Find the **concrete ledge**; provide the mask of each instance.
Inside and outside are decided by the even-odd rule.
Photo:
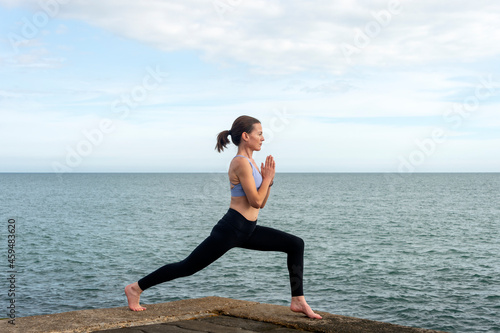
[[[331,333],[337,332],[348,333],[364,333],[368,332],[387,333],[429,333],[438,331],[409,327],[387,323],[352,317],[338,315],[317,311],[324,319],[319,320],[311,319],[301,314],[292,312],[287,306],[282,306],[258,303],[254,305],[249,305],[244,308],[231,308],[223,310],[223,314],[236,317],[277,324],[292,328],[308,331]]]
[[[16,318],[16,325],[10,324],[5,320],[0,321],[0,332],[5,333],[39,333],[46,332],[69,333],[90,332],[114,328],[128,327],[183,320],[216,315],[230,308],[253,305],[259,303],[216,297],[208,297],[197,299],[191,299],[150,305],[144,304],[147,310],[140,312],[130,311],[127,306],[123,307],[74,311],[55,314]]]
[[[74,311],[56,314],[16,318],[16,325],[9,324],[6,320],[0,321],[0,331],[4,333],[42,333],[46,332],[69,333],[91,332],[105,330],[156,324],[222,315],[248,319],[281,325],[291,328],[319,332],[341,332],[345,333],[364,332],[383,332],[424,333],[438,332],[417,328],[413,328],[386,323],[336,315],[320,312],[323,317],[322,321],[310,319],[301,314],[291,312],[288,307],[217,297],[204,297],[206,298],[184,300],[150,305],[145,305],[148,310],[141,312],[134,312],[125,307],[91,310]]]

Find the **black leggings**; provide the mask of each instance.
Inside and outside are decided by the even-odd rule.
[[[292,296],[303,296],[303,263],[304,243],[302,239],[293,235],[271,228],[257,225],[257,221],[249,221],[245,217],[235,210],[231,208],[213,228],[210,235],[185,259],[179,262],[165,265],[138,281],[139,287],[145,290],[155,285],[181,277],[192,275],[211,264],[229,250],[235,247],[264,251],[278,251],[287,253],[287,265],[289,273]]]

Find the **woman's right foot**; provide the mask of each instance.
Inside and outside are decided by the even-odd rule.
[[[295,296],[297,297],[292,297],[292,299],[290,309],[295,312],[303,313],[304,314],[310,318],[315,319],[322,319],[322,317],[314,312],[307,303],[304,296]]]
[[[139,304],[140,302],[140,295],[142,292],[137,282],[133,282],[135,283],[130,284],[125,287],[125,293],[127,297],[128,303],[130,310],[135,311],[143,311],[147,309],[143,307]]]

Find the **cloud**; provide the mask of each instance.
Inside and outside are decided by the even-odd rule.
[[[350,66],[386,66],[419,64],[446,61],[476,61],[482,58],[497,55],[500,50],[500,24],[497,14],[500,10],[500,4],[493,1],[478,1],[471,3],[464,1],[424,1],[400,2],[399,6],[392,6],[395,1],[356,1],[346,0],[329,3],[320,1],[231,1],[219,0],[227,5],[222,16],[214,1],[198,1],[194,0],[178,1],[151,0],[146,4],[130,0],[89,2],[81,0],[73,0],[60,5],[58,13],[61,17],[80,20],[107,30],[124,37],[134,39],[165,51],[183,50],[187,49],[201,52],[207,60],[219,63],[230,62],[245,63],[256,71],[279,74],[307,70],[343,71]],[[12,6],[27,6],[33,10],[37,8],[36,1],[11,1],[1,0],[1,4]],[[349,45],[352,51],[348,58],[345,51]]]
[[[498,89],[466,118],[456,118],[450,124],[443,117],[454,103],[462,103],[473,94],[484,75],[494,75],[492,81],[497,82],[494,62],[500,50],[499,4],[492,1],[402,1],[399,7],[391,9],[389,0],[357,1],[274,1],[252,0],[181,1],[151,0],[144,2],[121,0],[90,2],[79,0],[0,0],[0,6],[26,9],[10,30],[21,35],[23,23],[50,9],[50,20],[12,56],[2,54],[0,60],[9,84],[0,87],[0,112],[3,116],[1,141],[15,142],[0,148],[0,156],[21,160],[29,156],[46,158],[41,165],[48,169],[53,161],[64,161],[69,147],[75,149],[86,139],[85,131],[95,129],[103,118],[110,118],[116,126],[75,170],[98,170],[103,166],[143,171],[149,164],[160,171],[225,170],[226,166],[213,163],[215,135],[229,126],[240,114],[252,114],[261,120],[266,130],[266,147],[258,159],[268,151],[279,156],[282,171],[358,171],[397,170],[398,155],[407,155],[415,149],[415,140],[426,138],[434,128],[444,128],[450,138],[425,166],[431,168],[434,159],[449,157],[464,161],[476,151],[486,166],[498,140]],[[172,75],[124,118],[113,112],[114,102],[141,84],[145,66],[172,66]],[[104,44],[89,42],[81,48],[96,55],[91,60],[78,48],[83,40],[100,37]],[[276,119],[275,108],[286,108],[291,117],[280,123]],[[109,60],[101,66],[84,67],[89,63],[95,64],[102,56]],[[196,147],[196,162],[184,147]],[[136,58],[137,42],[150,46],[141,48]],[[459,152],[462,141],[471,152]],[[79,31],[86,24],[99,28]],[[75,50],[71,52],[59,52],[62,48]],[[208,67],[199,58],[211,63]]]

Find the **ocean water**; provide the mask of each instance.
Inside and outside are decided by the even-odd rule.
[[[306,241],[305,264],[305,292],[308,302],[314,309],[344,315],[451,332],[500,332],[500,174],[277,174],[268,204],[260,213],[258,223],[280,229],[302,237]],[[126,306],[123,287],[166,263],[182,259],[207,236],[212,228],[229,208],[229,185],[225,174],[206,174],[0,174],[2,278],[8,273],[8,219],[15,219],[16,316],[20,317],[78,310]],[[214,295],[284,305],[290,304],[285,254],[234,249],[212,265],[195,275],[158,285],[142,294],[142,304],[155,303]],[[7,317],[9,281],[3,278],[0,285],[1,317]]]

